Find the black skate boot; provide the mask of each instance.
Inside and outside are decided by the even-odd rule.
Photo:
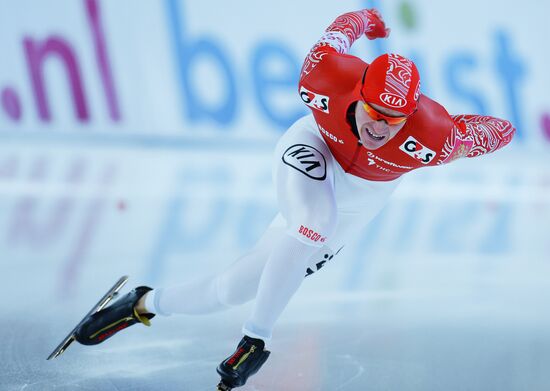
[[[152,314],[140,314],[136,311],[135,306],[141,297],[152,289],[143,285],[134,289],[124,296],[106,308],[89,316],[77,329],[74,335],[76,340],[80,343],[86,345],[93,345],[101,343],[112,336],[119,331],[139,322],[144,324],[150,327],[150,320],[156,315]]]
[[[244,385],[249,377],[255,374],[269,357],[270,352],[264,349],[265,345],[264,341],[245,336],[240,342],[235,352],[217,367],[217,371],[222,379],[218,386],[218,391],[228,391],[235,387],[239,387]]]

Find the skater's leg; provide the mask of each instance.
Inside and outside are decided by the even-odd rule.
[[[310,116],[297,122],[282,138],[277,147],[274,163],[274,175],[280,211],[286,222],[284,234],[277,241],[262,272],[252,314],[243,327],[244,337],[233,354],[223,361],[217,368],[222,380],[219,389],[227,389],[245,384],[248,378],[259,370],[269,355],[264,343],[271,338],[272,330],[276,321],[301,284],[311,257],[317,254],[323,247],[324,242],[333,234],[337,221],[337,212],[334,188],[333,161],[327,146],[317,134],[309,131],[308,128],[317,131],[314,121]]]
[[[245,323],[243,329],[245,335],[266,340],[271,338],[272,330],[276,321],[302,282],[311,257],[321,249],[325,241],[334,233],[337,222],[337,211],[334,188],[334,164],[327,146],[320,137],[300,128],[299,123],[296,131],[292,130],[282,138],[277,147],[274,168],[274,178],[277,191],[277,199],[281,212],[287,223],[285,233],[276,244],[262,273],[251,317]]]
[[[164,288],[156,289],[148,294],[140,304],[139,308],[144,311],[162,315],[179,314],[204,314],[223,310],[249,301],[255,297],[261,273],[274,245],[283,234],[283,228],[270,227],[264,234],[252,250],[242,256],[221,273],[190,281],[180,285]]]
[[[276,245],[266,265],[262,274],[252,314],[243,327],[243,334],[266,341],[271,339],[272,330],[276,321],[301,284],[311,256],[319,251],[318,247],[308,245],[289,235],[285,235]]]
[[[195,280],[185,284],[163,290],[152,290],[148,287],[138,287],[110,306],[88,317],[78,328],[75,334],[76,339],[83,344],[98,344],[125,328],[139,322],[149,325],[149,320],[156,314],[182,313],[187,314],[198,314],[218,311],[247,301],[254,297],[262,270],[274,245],[283,234],[283,228],[272,223],[270,227],[252,250],[240,258],[223,272],[217,275]]]
[[[228,306],[236,306],[247,302],[253,299],[256,295],[261,274],[269,257],[278,241],[284,234],[284,227],[270,227],[265,233],[253,250],[231,265],[218,277],[218,296],[221,302]]]
[[[234,353],[220,363],[217,370],[222,379],[217,390],[227,390],[244,385],[249,377],[256,374],[271,354],[265,347],[265,341],[270,339],[272,327],[292,296],[299,287],[303,279],[310,256],[319,251],[319,248],[306,244],[287,234],[283,234],[275,244],[263,271],[260,282],[253,312],[243,329],[245,335],[238,345]]]

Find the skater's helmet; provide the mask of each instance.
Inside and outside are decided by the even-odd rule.
[[[399,112],[406,116],[413,114],[416,110],[418,101],[420,94],[420,76],[416,65],[410,60],[398,54],[383,54],[375,59],[368,67],[361,82],[360,93],[362,99],[365,103],[378,105],[385,108]]]

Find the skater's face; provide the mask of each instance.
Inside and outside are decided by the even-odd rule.
[[[385,108],[375,104],[366,104],[365,102],[359,101],[356,106],[355,115],[357,126],[361,142],[366,149],[373,150],[378,149],[390,141],[405,124],[407,117],[397,111]]]

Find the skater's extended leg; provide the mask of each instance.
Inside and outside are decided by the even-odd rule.
[[[153,290],[148,287],[138,287],[110,306],[92,315],[80,326],[75,335],[78,342],[89,345],[100,343],[125,328],[139,322],[149,325],[149,320],[156,314],[168,315],[172,313],[187,314],[201,314],[219,311],[250,300],[255,296],[260,276],[264,266],[274,245],[283,233],[283,229],[279,227],[270,227],[251,251],[241,257],[220,274],[190,281],[181,285],[163,289]]]
[[[179,314],[202,314],[215,312],[249,301],[255,297],[261,273],[275,244],[284,233],[282,228],[271,227],[267,230],[252,250],[242,256],[221,273],[194,280],[175,286],[157,289],[149,293],[140,307],[144,310],[162,315]]]

